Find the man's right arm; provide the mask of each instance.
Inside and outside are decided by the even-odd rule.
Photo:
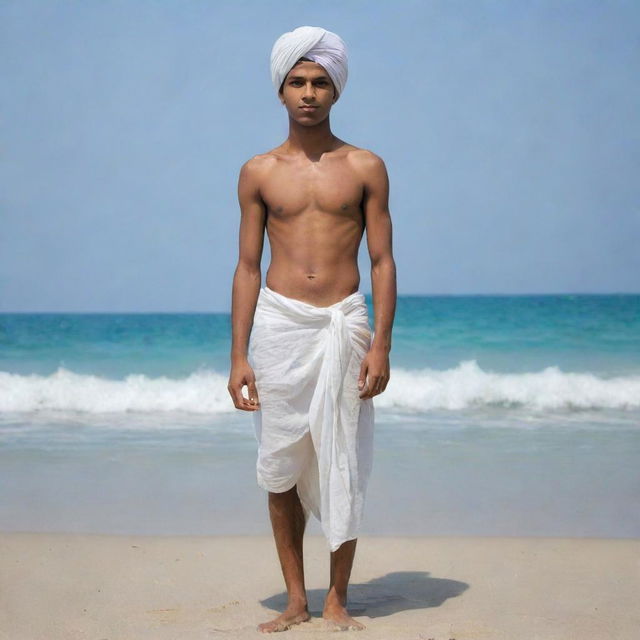
[[[237,409],[252,410],[259,408],[254,375],[247,359],[249,338],[261,283],[261,273],[260,266],[263,248],[266,217],[266,207],[260,195],[259,180],[262,161],[253,157],[243,165],[240,171],[238,186],[238,197],[241,213],[239,236],[239,257],[233,280],[231,313],[232,333],[231,362],[231,371],[228,388]],[[242,397],[242,387],[246,384],[249,390],[250,400]],[[256,400],[255,404],[250,402],[252,397]]]

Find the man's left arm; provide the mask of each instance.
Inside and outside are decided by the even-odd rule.
[[[371,267],[372,294],[374,313],[374,334],[371,348],[363,360],[359,378],[360,398],[369,398],[382,393],[388,384],[390,373],[389,355],[391,348],[391,337],[397,299],[396,268],[392,250],[392,223],[388,205],[389,193],[389,179],[384,161],[374,153],[363,150],[358,155],[358,166],[364,181],[363,209]]]

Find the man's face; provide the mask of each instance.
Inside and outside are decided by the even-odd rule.
[[[314,62],[302,61],[295,65],[287,75],[284,82],[280,100],[285,105],[290,116],[300,124],[313,125],[322,121],[327,117],[334,102],[335,88],[333,83],[326,71],[322,66]]]

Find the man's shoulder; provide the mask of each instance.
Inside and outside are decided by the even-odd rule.
[[[349,161],[355,169],[368,175],[373,171],[380,170],[385,168],[385,164],[381,156],[368,149],[352,146],[354,145],[349,145],[350,148],[347,151]]]
[[[264,153],[257,154],[248,159],[241,167],[241,171],[245,173],[250,173],[252,174],[259,173],[271,167],[277,160],[276,156],[272,150]]]
[[[267,151],[252,156],[245,164],[246,165],[250,164],[253,167],[263,168],[264,167],[269,167],[273,165],[283,158],[283,144],[281,144]]]

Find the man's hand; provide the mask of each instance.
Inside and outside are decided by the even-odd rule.
[[[233,364],[231,369],[228,386],[228,390],[232,398],[236,408],[245,411],[254,411],[260,409],[259,399],[255,383],[255,376],[253,370],[246,359],[237,362]],[[242,389],[245,384],[248,388],[249,394],[249,398],[244,397],[242,393]]]
[[[358,382],[358,388],[362,391],[358,396],[362,399],[370,398],[383,392],[387,385],[390,378],[389,352],[371,349],[362,360]]]

